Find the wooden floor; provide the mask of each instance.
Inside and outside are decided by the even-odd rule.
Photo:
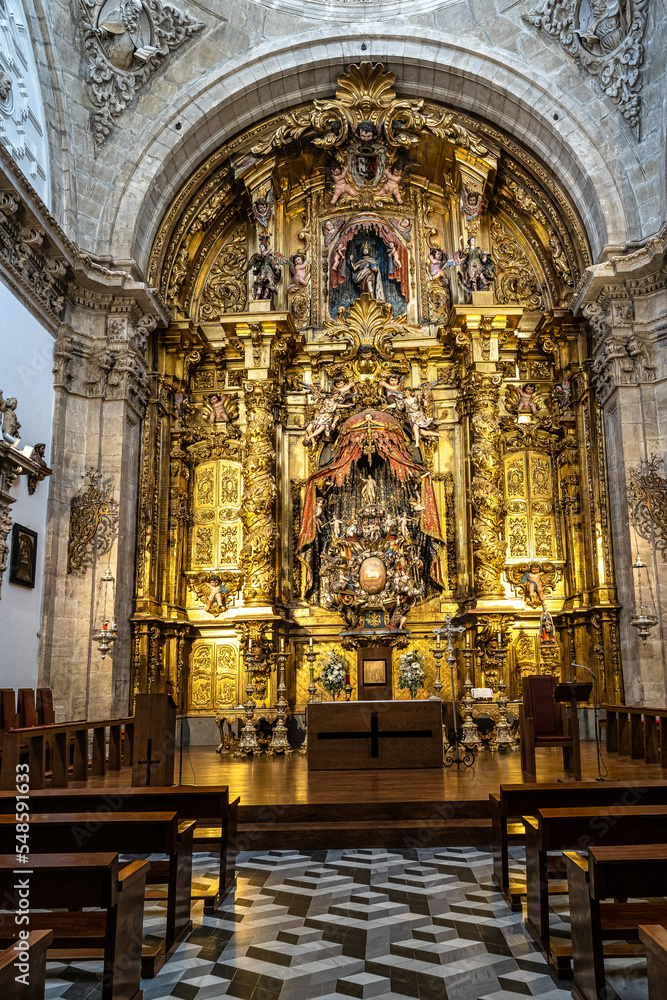
[[[294,755],[286,757],[265,756],[236,758],[227,753],[217,754],[214,746],[201,746],[183,750],[182,783],[201,785],[225,784],[229,786],[231,797],[240,796],[242,805],[368,802],[419,801],[439,799],[447,801],[484,800],[503,783],[522,782],[519,752],[479,753],[472,767],[420,770],[308,772],[306,756]],[[632,782],[667,779],[667,774],[660,766],[604,754],[603,746],[603,763],[608,769],[608,779]],[[543,748],[537,752],[537,780],[553,782],[563,778],[562,753],[558,748]],[[586,742],[582,744],[582,780],[594,780],[597,776],[595,744]],[[128,784],[128,770],[89,779],[88,785],[116,787]],[[175,785],[179,780],[179,758],[176,754]]]
[[[240,849],[332,849],[340,847],[481,846],[490,844],[489,793],[497,791],[501,783],[522,782],[519,753],[480,753],[472,767],[423,770],[309,772],[305,756],[236,758],[228,754],[216,754],[214,746],[185,749],[183,756],[182,783],[199,785],[228,784],[231,798],[239,796]],[[660,766],[602,754],[610,779],[636,784],[644,780],[667,780],[667,774]],[[556,781],[564,777],[561,751],[556,748],[543,748],[537,754],[537,780]],[[582,748],[582,779],[591,781],[598,776],[594,743],[583,743]],[[126,769],[100,778],[91,778],[87,784],[114,788],[129,783]],[[179,763],[177,754],[175,783],[178,783]]]

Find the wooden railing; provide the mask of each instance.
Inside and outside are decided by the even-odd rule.
[[[86,781],[89,776],[102,776],[108,771],[120,771],[122,767],[131,767],[133,761],[134,717],[107,720],[81,721],[5,730],[0,736],[2,752],[0,763],[0,790],[10,790],[16,787],[18,764],[28,762],[30,788],[37,789],[45,788],[47,768],[51,773],[50,787],[66,787],[70,781]]]

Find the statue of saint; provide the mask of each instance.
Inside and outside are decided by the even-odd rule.
[[[372,298],[378,301],[385,301],[384,289],[378,262],[372,254],[370,243],[364,243],[362,247],[362,257],[356,262],[351,254],[349,260],[352,271],[352,282],[361,294],[365,292]]]
[[[98,25],[98,29],[107,58],[118,69],[125,71],[131,70],[135,59],[141,63],[145,63],[158,51],[156,47],[150,44],[150,27],[143,23],[146,19],[143,6],[140,0],[121,0],[117,5],[107,4],[101,10]]]

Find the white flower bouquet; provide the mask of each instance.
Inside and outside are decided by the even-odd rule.
[[[348,660],[340,653],[331,651],[326,654],[321,670],[321,673],[317,680],[322,683],[323,689],[335,699],[344,690],[349,669]]]
[[[414,650],[403,654],[400,658],[399,665],[399,689],[408,689],[411,698],[415,698],[418,690],[422,685],[425,678],[424,659],[423,655]]]

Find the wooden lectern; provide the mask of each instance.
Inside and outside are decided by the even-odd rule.
[[[134,760],[132,778],[132,785],[136,787],[155,786],[171,786],[174,782],[174,757],[176,746],[176,719],[177,707],[171,695],[166,693],[138,694],[135,700],[134,748]]]

